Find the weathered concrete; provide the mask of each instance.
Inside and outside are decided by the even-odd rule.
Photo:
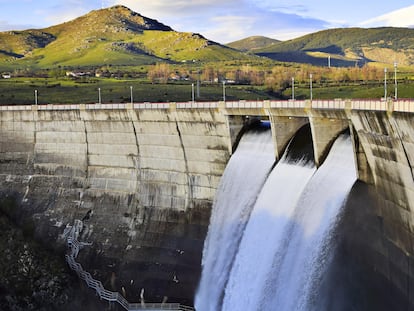
[[[356,249],[364,249],[363,255],[352,257],[375,279],[385,280],[412,308],[414,304],[413,242],[414,216],[414,132],[412,107],[404,102],[362,102],[358,101],[294,102],[233,103],[212,105],[216,108],[194,109],[190,103],[188,109],[178,109],[178,105],[163,104],[162,109],[143,109],[128,104],[110,109],[95,109],[105,107],[74,105],[61,110],[51,107],[35,107],[20,110],[0,109],[0,194],[15,197],[22,209],[22,217],[32,217],[38,225],[37,234],[55,244],[64,225],[76,218],[84,218],[86,227],[82,238],[95,242],[90,250],[83,252],[81,260],[90,271],[95,269],[98,276],[119,291],[124,287],[133,300],[138,300],[140,288],[145,287],[149,297],[160,300],[165,295],[184,303],[190,303],[197,283],[203,242],[208,225],[210,210],[219,181],[238,135],[244,124],[247,116],[270,119],[275,146],[275,158],[279,158],[291,137],[305,124],[310,124],[315,154],[315,163],[321,164],[332,143],[339,133],[349,127],[353,140],[359,179],[375,194],[375,203],[367,205],[368,219],[366,223],[358,222],[362,233],[366,231],[370,239],[360,241]]]
[[[38,226],[37,234],[43,236],[51,243],[55,243],[64,226],[77,218],[86,218],[85,223],[84,239],[93,241],[93,247],[85,254],[83,263],[100,271],[103,282],[110,281],[113,273],[116,279],[114,291],[125,287],[133,300],[139,301],[140,288],[145,287],[148,299],[162,300],[164,296],[190,304],[198,281],[202,248],[215,191],[230,154],[228,149],[229,133],[225,117],[214,110],[91,110],[39,111],[35,109],[28,111],[3,111],[0,115],[0,182],[2,195],[14,195],[22,208],[22,217],[34,217]],[[106,264],[110,265],[110,273],[102,273]]]
[[[280,159],[286,147],[290,140],[294,135],[301,127],[310,121],[306,118],[300,117],[280,116],[271,114],[270,117],[272,136],[274,141],[275,155],[276,159]]]
[[[413,242],[414,238],[414,197],[413,158],[413,139],[414,129],[412,121],[413,116],[403,113],[370,112],[365,111],[357,113],[352,112],[350,116],[361,146],[364,151],[372,176],[366,182],[373,182],[377,198],[374,204],[367,206],[372,216],[366,224],[367,228],[374,228],[368,232],[371,241],[375,240],[375,243],[368,244],[362,243],[366,248],[365,252],[372,260],[369,264],[373,270],[392,285],[393,289],[409,301],[409,310],[414,306],[414,298],[412,290],[414,283],[414,276],[410,264],[414,258]]]

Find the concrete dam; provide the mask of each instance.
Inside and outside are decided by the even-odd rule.
[[[323,163],[335,139],[345,131],[350,132],[358,178],[349,196],[343,222],[338,234],[338,255],[336,260],[342,271],[329,271],[333,275],[339,275],[347,286],[343,291],[358,301],[354,310],[409,310],[414,308],[414,250],[413,246],[414,214],[414,124],[414,102],[409,100],[387,101],[348,100],[307,101],[151,103],[68,105],[0,106],[0,199],[10,198],[15,202],[14,213],[24,223],[33,223],[34,235],[58,251],[64,251],[65,244],[61,236],[65,228],[79,218],[85,223],[79,240],[93,243],[79,253],[79,261],[111,290],[123,292],[129,301],[139,301],[141,289],[145,289],[146,300],[159,302],[168,297],[168,301],[192,305],[200,276],[202,251],[209,224],[211,209],[222,174],[243,133],[259,119],[270,122],[275,159],[279,160],[290,140],[301,128],[308,126],[310,130],[316,167]]]

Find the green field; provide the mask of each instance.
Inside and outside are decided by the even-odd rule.
[[[77,80],[48,78],[14,78],[10,79],[0,79],[0,105],[35,104],[35,92],[37,92],[38,104],[44,104],[95,103],[99,101],[99,88],[102,103],[119,103],[131,101],[131,85],[134,102],[184,102],[192,100],[192,89],[191,82],[181,82],[162,84],[153,84],[145,80],[131,79],[86,78]],[[330,85],[313,83],[313,99],[354,98],[380,98],[384,96],[384,86],[380,82],[368,84],[358,84]],[[255,87],[248,85],[229,85],[225,86],[226,100],[256,100],[289,99],[292,95],[291,87],[286,88],[281,94],[267,92],[264,87]],[[199,90],[199,98],[197,94],[197,88],[195,83],[194,90],[195,101],[221,101],[223,97],[223,84],[201,84]],[[414,82],[410,80],[403,80],[398,85],[398,98],[414,98]],[[309,84],[295,84],[295,99],[310,99],[310,93]],[[387,88],[387,95],[390,97],[394,96],[394,84],[390,82]]]
[[[332,85],[326,85],[314,84],[312,88],[313,99],[333,99],[337,98],[348,99],[355,99],[359,98],[364,99],[378,99],[384,97],[385,93],[384,84],[380,82],[366,84],[352,83],[340,85],[336,84]],[[406,98],[414,98],[414,81],[402,81],[397,84],[397,96],[399,99]],[[300,84],[295,87],[295,99],[310,99],[310,88],[309,84]],[[387,97],[394,97],[395,93],[395,84],[391,80],[387,86]],[[285,98],[291,98],[293,89],[289,88],[282,93]]]
[[[98,102],[99,94],[98,88],[100,89],[101,99],[101,103],[119,103],[131,101],[131,87],[132,85],[133,102],[171,102],[192,101],[192,87],[190,82],[184,83],[153,84],[141,80],[123,79],[101,79],[93,78],[75,81],[68,79],[40,78],[16,78],[14,79],[0,79],[0,105],[31,104],[35,103],[35,92],[37,91],[38,104],[44,104],[93,103]],[[225,90],[226,96],[226,100],[261,100],[274,98],[261,89],[248,86],[244,86],[226,85]],[[197,97],[197,87],[194,85],[194,92],[195,100],[202,101],[218,101],[223,99],[223,88],[222,84],[211,84],[205,85],[201,84],[199,91],[200,97]]]

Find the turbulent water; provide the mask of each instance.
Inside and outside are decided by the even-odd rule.
[[[203,254],[203,270],[197,298],[199,306],[197,310],[220,310],[223,290],[227,282],[229,274],[241,237],[255,201],[274,163],[274,152],[270,130],[257,132],[249,132],[242,137],[237,149],[230,160],[223,175],[213,206],[213,210]],[[239,182],[228,182],[236,179]]]
[[[244,178],[238,174],[249,165],[249,156],[256,159],[261,155],[260,144],[249,142],[250,154],[239,157],[239,148],[226,168],[213,210],[212,221],[204,251],[202,278],[196,299],[196,307],[198,311],[237,310],[299,310],[303,311],[318,310],[318,301],[322,299],[318,290],[320,282],[331,255],[330,238],[341,213],[341,208],[348,193],[356,178],[351,141],[348,136],[340,136],[336,141],[323,165],[317,171],[312,163],[304,159],[290,157],[289,153],[284,156],[268,175],[264,172],[269,169],[268,165],[261,161],[260,175],[258,167],[256,179]],[[244,149],[245,140],[238,147]]]

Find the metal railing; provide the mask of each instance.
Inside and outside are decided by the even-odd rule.
[[[182,305],[178,303],[148,303],[144,302],[138,303],[129,303],[119,292],[115,292],[105,289],[101,282],[93,278],[89,272],[85,271],[80,263],[76,262],[76,257],[78,256],[80,249],[88,245],[92,245],[89,243],[79,242],[78,237],[83,228],[83,222],[80,220],[75,220],[74,225],[66,227],[62,235],[66,240],[68,248],[68,253],[65,255],[66,261],[71,269],[76,272],[76,273],[80,279],[84,280],[88,287],[94,289],[99,297],[109,302],[115,302],[122,306],[125,310],[132,311],[141,311],[150,310],[154,311],[158,310],[185,311],[194,311],[195,309],[191,307]]]
[[[410,99],[390,100],[364,99],[332,99],[330,100],[278,100],[248,101],[242,100],[238,101],[214,102],[175,102],[153,103],[148,102],[140,103],[109,103],[79,104],[58,104],[36,105],[22,105],[0,106],[0,111],[38,111],[81,110],[124,110],[129,109],[142,110],[146,109],[150,110],[191,109],[260,109],[268,108],[273,109],[303,109],[307,108],[314,109],[338,109],[365,110],[407,112],[414,113],[414,100]]]

